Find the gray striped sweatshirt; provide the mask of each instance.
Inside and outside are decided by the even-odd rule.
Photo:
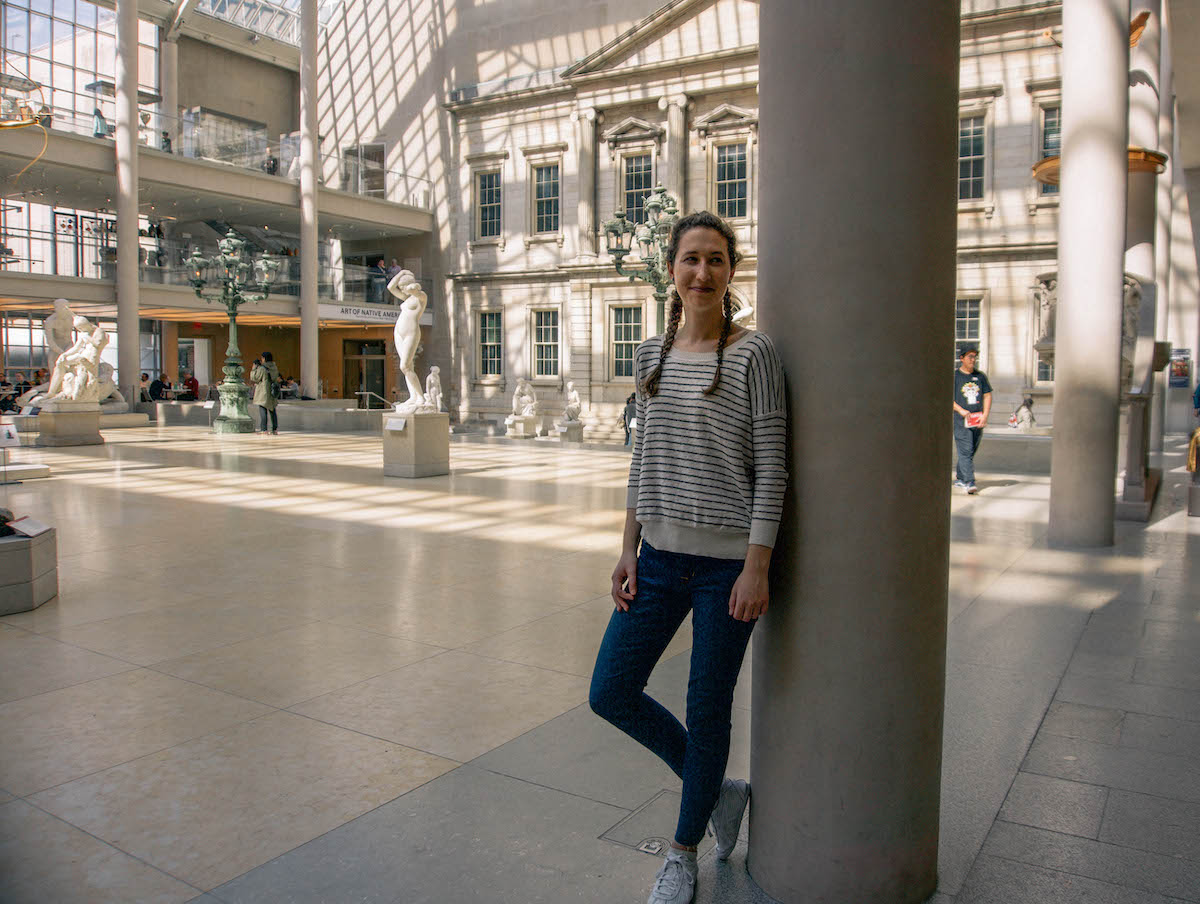
[[[637,431],[628,484],[627,508],[634,508],[644,536],[655,549],[722,558],[745,558],[748,543],[774,547],[787,479],[785,456],[787,419],[782,369],[768,336],[750,330],[725,348],[720,384],[712,395],[703,395],[715,372],[717,354],[669,350],[656,395],[649,399],[637,391]],[[662,336],[642,342],[635,351],[635,375],[639,386],[660,358]]]

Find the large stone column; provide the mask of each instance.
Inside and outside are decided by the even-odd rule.
[[[577,254],[581,257],[594,257],[597,253],[596,241],[597,233],[595,210],[597,110],[589,107],[577,110],[571,116],[575,128],[576,160],[576,170],[579,188],[577,212],[578,228],[578,240]]]
[[[790,485],[776,554],[770,610],[754,634],[750,874],[765,892],[785,904],[914,904],[930,897],[936,886],[947,605],[953,328],[956,231],[955,188],[960,34],[958,0],[848,0],[824,5],[773,1],[761,7],[761,171],[759,324],[772,338],[786,370],[791,420]],[[870,361],[870,391],[847,387],[856,362]],[[812,133],[816,123],[822,135],[838,135],[836,155]]]
[[[1172,196],[1174,155],[1174,97],[1170,34],[1169,5],[1164,2],[1161,7],[1162,19],[1160,37],[1158,142],[1160,151],[1168,156],[1164,171],[1158,178],[1156,204],[1155,264],[1157,308],[1155,326],[1156,341],[1169,341],[1171,254],[1171,224],[1173,212]],[[1151,410],[1150,447],[1152,451],[1162,451],[1167,397],[1167,374],[1160,370],[1155,375],[1155,387]]]
[[[300,225],[300,331],[301,383],[302,395],[318,397],[319,371],[317,184],[317,35],[318,31],[317,0],[302,0],[301,10],[300,87],[300,178],[299,183]]]
[[[138,21],[136,0],[116,0],[117,42],[115,81],[116,105],[114,138],[116,161],[117,258],[116,275],[118,361],[117,374],[119,389],[131,403],[139,398],[140,373],[138,231],[137,100],[138,60]]]
[[[1129,127],[1128,142],[1131,147],[1155,151],[1159,149],[1160,98],[1158,88],[1160,74],[1161,0],[1134,0],[1133,13],[1147,12],[1149,16],[1136,45],[1130,50],[1129,105]],[[1157,174],[1153,169],[1132,169],[1128,176],[1125,269],[1141,281],[1141,305],[1148,325],[1152,325],[1156,298],[1155,257]]]
[[[1107,546],[1113,543],[1121,360],[1121,342],[1126,210],[1129,31],[1129,0],[1063,0],[1063,115],[1058,287],[1056,326],[1054,423],[1048,539],[1051,545],[1062,547]]]
[[[666,174],[663,180],[664,187],[679,199],[679,211],[687,211],[686,196],[687,129],[686,116],[689,99],[685,94],[661,98],[659,102],[660,109],[665,109],[667,116],[666,151]]]

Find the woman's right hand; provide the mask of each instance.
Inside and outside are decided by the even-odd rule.
[[[635,598],[636,591],[637,556],[635,551],[626,551],[622,554],[612,575],[612,598],[617,609],[626,613],[629,609],[629,603]]]

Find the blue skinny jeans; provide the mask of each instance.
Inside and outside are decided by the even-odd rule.
[[[643,540],[637,562],[637,593],[627,613],[615,609],[600,648],[593,674],[589,702],[594,712],[655,753],[682,779],[682,800],[675,841],[683,845],[699,844],[718,797],[728,758],[734,688],[755,621],[741,622],[728,615],[729,594],[745,562],[655,550]],[[693,620],[693,639],[687,695],[686,727],[669,711],[644,692],[649,676],[690,609]]]

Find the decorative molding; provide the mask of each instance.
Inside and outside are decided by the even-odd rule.
[[[689,109],[694,105],[690,97],[684,93],[674,95],[661,97],[657,102],[658,109],[665,111],[671,106],[675,106],[685,110]]]
[[[1004,93],[1004,86],[1001,84],[992,84],[959,89],[960,102],[967,100],[974,100],[982,98],[994,98],[1000,96]]]
[[[602,140],[612,145],[628,143],[653,141],[657,145],[665,135],[665,128],[635,117],[628,117],[602,134]]]
[[[594,107],[579,107],[571,113],[570,118],[572,122],[578,122],[582,121],[595,122],[600,118],[598,110]]]
[[[706,147],[710,133],[729,131],[750,132],[752,144],[757,142],[759,119],[757,115],[751,111],[724,102],[708,114],[694,121],[693,128],[700,136]]]
[[[561,154],[567,150],[568,146],[568,142],[555,142],[546,144],[528,146],[520,148],[522,154],[527,157],[536,156],[549,156]]]
[[[473,167],[480,165],[491,164],[499,164],[510,156],[509,151],[506,149],[500,151],[482,152],[465,155],[464,160]]]
[[[1027,93],[1031,94],[1044,93],[1061,93],[1062,85],[1062,80],[1061,76],[1054,76],[1042,78],[1031,79],[1025,80],[1025,86]]]

